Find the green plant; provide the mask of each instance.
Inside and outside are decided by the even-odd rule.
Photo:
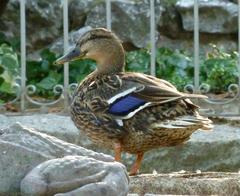
[[[0,103],[2,103],[10,98],[14,97],[15,92],[14,91],[14,85],[16,85],[16,79],[19,78],[19,66],[17,54],[14,51],[12,47],[5,43],[2,43],[0,46]]]
[[[0,32],[0,45],[4,43],[12,47],[13,51],[15,51],[17,53],[19,50],[20,52],[20,40],[18,36],[10,38],[7,38],[4,33]]]
[[[142,50],[133,51],[126,53],[126,70],[129,71],[134,71],[143,73],[148,74],[149,74],[150,64],[150,54],[147,49],[140,49]]]
[[[27,61],[27,67],[26,65],[27,74],[26,72],[27,78],[27,84],[35,85],[37,87],[37,91],[36,94],[40,96],[46,97],[50,97],[54,96],[54,94],[52,90],[54,86],[60,83],[62,79],[61,69],[60,68],[53,65],[53,62],[57,59],[56,54],[47,49],[41,51],[40,56],[42,58],[38,61]]]
[[[166,48],[158,48],[156,54],[156,76],[163,79],[167,80],[176,85],[178,89],[183,90],[184,86],[192,82],[193,70],[192,59],[187,56],[183,51],[177,51],[179,50],[174,51],[170,49]],[[142,50],[133,51],[126,53],[126,70],[129,71],[134,71],[149,74],[150,72],[150,54],[148,50],[146,49],[140,49]]]
[[[193,69],[192,59],[182,51],[177,50],[175,51],[172,50],[167,48],[159,48],[157,49],[156,62],[157,69],[156,72],[156,76],[163,79],[167,80],[175,85],[179,90],[183,90],[184,86],[192,83]]]
[[[69,66],[69,79],[70,83],[74,83],[78,82],[82,80],[90,73],[95,70],[96,66],[96,64],[93,60],[85,59],[84,60],[80,60],[71,62]]]
[[[208,53],[207,58],[202,61],[201,66],[201,77],[202,81],[210,85],[211,89],[212,92],[217,93],[222,93],[226,91],[229,85],[234,83],[238,83],[238,77],[239,73],[237,69],[237,65],[238,55],[236,52],[229,53],[231,54],[226,53],[218,48],[214,45],[211,45],[212,49],[212,51]]]
[[[207,55],[207,57],[200,57],[200,83],[208,83],[211,87],[211,92],[216,93],[221,93],[225,92],[230,84],[234,83],[238,83],[238,77],[239,73],[237,67],[238,54],[235,52],[227,53],[213,45],[211,45],[212,49]],[[176,50],[172,50],[168,48],[158,48],[156,52],[156,76],[166,80],[174,84],[178,89],[182,91],[185,85],[193,83],[193,77],[194,69],[192,56],[184,51]],[[41,59],[32,61],[27,61],[27,85],[31,84],[36,86],[36,96],[39,96],[47,98],[53,98],[56,96],[53,91],[54,86],[58,84],[63,84],[64,77],[63,66],[56,66],[52,64],[59,56],[48,49],[44,49],[40,54]],[[20,66],[18,61],[19,41],[17,38],[9,40],[0,32],[0,103],[5,102],[16,96],[14,90],[14,86],[20,77]],[[146,48],[126,53],[126,71],[142,72],[142,73],[150,74],[150,53]],[[71,62],[69,66],[69,83],[78,82],[82,80],[91,72],[96,68],[96,62],[86,59]]]
[[[40,96],[47,97],[53,97],[55,96],[53,90],[54,86],[58,84],[63,84],[64,76],[63,69],[63,65],[57,66],[53,64],[54,62],[57,58],[56,54],[52,52],[48,49],[44,49],[40,54],[41,58],[39,61],[28,61],[27,64],[27,84],[31,84],[36,86],[37,90],[36,94]],[[92,71],[94,70],[95,64],[93,61],[89,60],[85,59],[87,60],[81,60],[73,62],[70,63],[69,68],[69,82],[72,83],[81,81],[84,77]]]

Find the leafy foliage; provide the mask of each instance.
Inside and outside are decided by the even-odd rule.
[[[13,96],[14,92],[14,85],[16,84],[16,80],[19,76],[19,66],[17,54],[14,52],[12,47],[5,43],[2,43],[0,46],[0,103],[1,103],[8,98]]]
[[[214,45],[212,45],[212,51],[208,54],[207,59],[202,62],[201,67],[201,76],[203,81],[211,86],[212,91],[216,93],[220,93],[227,90],[228,86],[233,83],[238,83],[238,77],[239,73],[237,69],[237,64],[238,54],[235,52],[229,53],[231,54],[226,53],[218,48]]]
[[[141,72],[142,73],[148,74],[150,73],[149,68],[150,70],[150,53],[145,49],[140,49],[142,50],[128,52],[126,55],[126,70],[129,71]]]
[[[225,92],[229,85],[233,83],[238,83],[238,75],[237,64],[238,54],[235,52],[227,53],[212,45],[212,50],[206,55],[208,56],[200,59],[200,82],[210,84],[212,93],[220,93]],[[193,83],[193,78],[194,68],[192,56],[184,51],[175,50],[175,51],[168,48],[158,48],[156,52],[156,76],[166,80],[174,84],[178,89],[182,91],[185,85]],[[55,96],[53,90],[54,86],[58,84],[63,84],[64,77],[63,70],[63,66],[56,66],[52,64],[59,56],[48,49],[44,49],[40,54],[40,59],[36,61],[27,61],[27,84],[31,84],[37,87],[36,95],[43,97],[52,98]],[[20,69],[18,53],[19,49],[19,43],[18,39],[6,40],[6,37],[0,33],[0,103],[10,99],[15,96],[14,88],[13,87],[20,78]],[[140,50],[128,52],[126,54],[126,71],[132,71],[150,74],[150,52],[146,49],[140,49]],[[69,82],[72,83],[81,81],[91,72],[95,69],[96,65],[94,61],[88,60],[78,60],[69,64]]]
[[[229,54],[219,49],[215,45],[211,45],[212,49],[211,52],[208,53],[207,58],[201,58],[200,69],[200,82],[209,84],[211,88],[211,92],[216,93],[221,93],[225,92],[230,84],[234,83],[238,83],[238,77],[239,73],[237,69],[237,63],[238,55],[235,51]],[[156,76],[160,78],[164,79],[174,84],[178,89],[182,91],[187,84],[193,84],[194,70],[193,59],[190,55],[183,51],[176,50],[174,51],[170,49],[166,48],[158,48],[156,56]],[[127,70],[132,71],[136,71],[144,73],[149,73],[150,65],[150,55],[146,49],[142,49],[139,51],[134,51],[127,53]]]
[[[39,61],[27,61],[27,79],[28,79],[27,83],[30,84],[35,85],[37,88],[37,94],[41,96],[54,96],[53,91],[52,92],[53,87],[61,82],[61,71],[57,67],[53,66],[53,63],[57,57],[56,58],[56,54],[55,54],[47,49],[43,50],[40,54],[41,58]]]
[[[158,50],[157,48],[156,61],[156,76],[163,79],[167,80],[176,85],[178,89],[182,90],[186,84],[191,83],[191,80],[193,71],[192,60],[182,52],[178,51],[174,51],[167,48],[159,48]],[[134,71],[149,74],[150,72],[150,54],[146,49],[142,49],[138,51],[136,51],[128,52],[126,56],[126,70],[129,71]]]
[[[157,66],[156,73],[157,77],[167,80],[174,84],[178,89],[183,90],[184,86],[190,83],[192,83],[193,70],[192,59],[182,52],[177,50],[175,51],[165,48],[159,48],[157,51],[157,55],[156,60]]]
[[[52,52],[48,49],[44,49],[46,50],[42,50],[41,55],[40,53],[41,59],[38,61],[28,61],[27,64],[27,72],[28,84],[31,84],[36,85],[37,89],[37,94],[44,97],[53,97],[54,95],[53,91],[52,89],[58,84],[63,84],[64,77],[63,70],[63,66],[57,66],[53,64],[54,62],[57,58],[56,54]],[[95,66],[95,62],[88,60],[78,60],[80,61],[71,62],[69,66],[69,82],[72,83],[81,81],[84,77],[94,70]]]

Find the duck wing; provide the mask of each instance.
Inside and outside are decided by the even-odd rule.
[[[189,94],[180,92],[170,83],[164,80],[148,75],[137,73],[128,73],[130,74],[125,74],[121,79],[127,82],[129,81],[133,81],[144,86],[140,91],[134,93],[138,96],[138,97],[148,101],[153,102],[163,103],[176,100],[179,99],[193,98],[197,98],[206,99],[207,97],[203,95],[195,94]]]
[[[120,91],[109,99],[108,98],[109,109],[109,113],[114,114],[112,115],[122,116],[123,119],[127,119],[130,118],[139,111],[147,107],[155,105],[159,105],[164,103],[171,102],[182,99],[184,99],[192,109],[199,107],[195,105],[187,98],[207,98],[206,96],[193,94],[188,94],[179,92],[172,84],[164,80],[159,79],[152,76],[147,75],[139,73],[124,73],[118,75],[121,81],[124,90]]]
[[[191,126],[197,126],[195,127],[210,129],[210,127],[206,126],[212,122],[206,118],[200,116],[197,111],[199,107],[191,102],[188,98],[207,98],[206,96],[194,94],[188,94],[179,92],[172,84],[164,80],[159,79],[152,76],[147,75],[139,73],[123,73],[118,75],[118,76],[121,81],[122,87],[120,91],[112,96],[107,100],[108,104],[108,110],[107,112],[113,116],[120,126],[122,125],[122,120],[131,118],[135,116],[141,110],[146,109],[145,112],[149,112],[150,110],[153,112],[150,107],[154,106],[157,112],[164,116],[163,118],[154,120],[158,126],[166,128],[185,128]],[[167,106],[167,110],[163,109]]]

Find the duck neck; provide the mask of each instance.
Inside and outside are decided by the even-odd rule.
[[[115,74],[119,72],[123,72],[124,71],[125,61],[125,53],[123,48],[121,46],[119,49],[115,48],[116,49],[111,51],[104,53],[106,54],[102,54],[102,58],[101,58],[96,62],[97,64],[97,68],[96,72],[100,75],[102,75]]]

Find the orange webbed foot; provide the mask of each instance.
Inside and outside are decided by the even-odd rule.
[[[121,156],[122,148],[120,143],[115,143],[114,147],[115,161],[120,162],[121,162]]]
[[[140,168],[144,153],[139,153],[138,152],[137,157],[135,161],[130,170],[129,175],[129,176],[133,176],[138,174]],[[115,161],[120,162],[121,162],[121,159],[122,147],[120,143],[115,143],[114,146]]]
[[[132,166],[130,171],[129,174],[131,176],[137,175],[139,171],[143,157],[144,153],[138,153],[137,156],[136,160]]]

